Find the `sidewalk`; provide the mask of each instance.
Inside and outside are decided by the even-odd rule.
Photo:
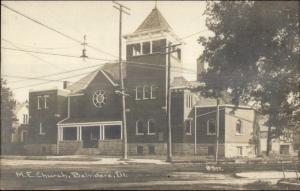
[[[164,161],[165,160],[151,159],[129,159],[124,161],[119,158],[115,157],[90,156],[86,155],[67,155],[65,156],[1,156],[1,165],[11,165],[15,166],[22,165],[49,165],[64,164],[69,165],[67,164],[73,165],[78,164],[83,165],[87,164],[91,165],[95,164],[96,165],[101,164],[103,165],[130,164],[171,164]]]

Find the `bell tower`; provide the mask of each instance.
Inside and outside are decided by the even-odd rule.
[[[165,53],[167,47],[169,43],[176,44],[181,43],[180,38],[174,33],[172,29],[156,6],[151,10],[151,12],[137,29],[131,34],[125,35],[124,37],[126,40],[126,67],[127,69],[126,74],[127,86],[136,85],[136,82],[143,83],[158,83],[162,85],[165,84],[166,78],[167,56]],[[171,77],[182,76],[180,68],[181,66],[181,51],[176,52],[178,53],[173,53],[171,57],[172,66],[172,70]]]

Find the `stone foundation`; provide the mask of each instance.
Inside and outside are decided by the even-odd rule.
[[[163,155],[167,154],[167,144],[165,143],[132,143],[128,144],[128,153],[131,155],[154,155],[163,154]],[[149,147],[154,147],[154,152],[153,154],[149,154]],[[141,154],[138,153],[138,147],[142,147],[143,149],[143,153]]]
[[[57,145],[55,144],[28,144],[24,145],[25,154],[32,155],[56,155]]]
[[[226,143],[225,146],[225,156],[226,158],[243,157],[249,157],[251,158],[256,156],[255,152],[255,148],[254,146],[247,143]],[[238,148],[236,147],[242,147],[242,154],[241,156],[239,152],[238,154]]]
[[[118,155],[122,154],[123,148],[123,144],[122,140],[105,140],[100,142],[99,143],[98,147],[99,153],[99,154],[106,155]]]
[[[81,149],[82,145],[81,141],[60,141],[59,144],[59,155],[67,155],[80,154],[77,152]]]
[[[173,154],[178,155],[194,155],[195,153],[195,148],[194,150],[195,145],[191,143],[175,143],[171,146],[173,146],[172,151],[173,149]],[[197,144],[196,147],[196,155],[208,156],[208,147],[215,147],[215,144]],[[224,144],[219,144],[219,148],[218,150],[219,156],[224,156]],[[215,153],[215,152],[216,151],[212,152]]]

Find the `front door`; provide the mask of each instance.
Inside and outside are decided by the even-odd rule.
[[[88,127],[82,127],[82,136],[83,148],[98,148],[98,142],[100,138],[100,127],[98,126],[90,126]]]

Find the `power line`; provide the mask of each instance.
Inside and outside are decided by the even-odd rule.
[[[2,6],[28,19],[44,27],[61,35],[62,36],[63,36],[80,44],[82,43],[81,41],[70,36],[55,29],[54,28],[42,23],[43,22],[41,22],[26,15],[6,5],[2,3],[1,4]],[[112,56],[116,58],[117,57],[112,54],[107,52],[93,46],[89,45],[87,46],[102,53]]]
[[[185,36],[179,39],[185,39],[190,38],[190,37],[203,32],[210,31],[209,29],[205,29],[207,30],[202,30],[195,33],[193,33],[189,35]]]
[[[5,47],[0,47],[3,49],[15,51],[28,52],[40,54],[50,55],[57,56],[67,57],[74,58],[80,58],[81,60],[81,57],[72,55],[61,54],[55,53],[43,52],[30,50],[22,49],[11,48]],[[95,60],[106,61],[112,61],[114,60],[104,59],[92,57],[87,57],[87,59]]]
[[[24,52],[27,54],[39,60],[52,66],[60,68],[64,70],[66,70],[65,68],[52,63],[45,60],[31,53],[27,52]],[[10,41],[7,40],[3,38],[0,39],[10,44],[16,48],[20,49],[21,48],[15,45],[15,44]]]
[[[83,67],[71,70],[65,71],[66,72],[54,73],[46,75],[39,76],[33,77],[36,78],[42,78],[47,77],[60,75],[76,71],[90,68],[98,67],[102,65],[106,64],[108,63],[101,63],[103,64],[99,64],[87,67]],[[9,82],[11,83],[15,83],[24,82],[24,80],[18,80],[20,81]]]
[[[66,77],[60,78],[61,79],[56,79],[56,81],[58,81],[62,80],[76,77],[87,74],[98,71],[99,70],[93,70],[95,71],[90,72],[92,71],[87,72],[74,75]],[[21,89],[23,88],[27,88],[31,87],[45,84],[50,83],[48,82],[42,82],[44,83],[39,83],[30,85],[28,86],[24,86],[11,89],[13,90]]]

